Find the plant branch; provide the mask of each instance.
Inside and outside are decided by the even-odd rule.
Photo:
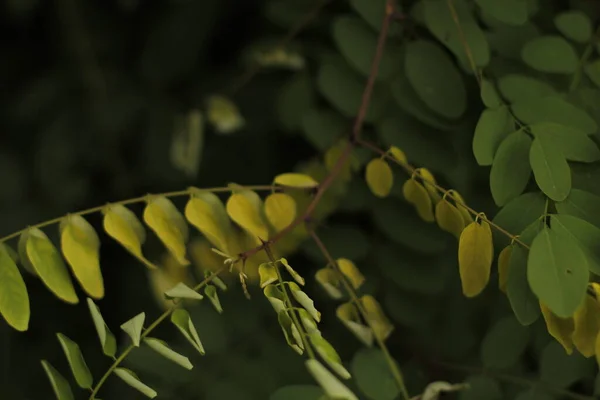
[[[408,400],[410,397],[407,390],[401,373],[396,363],[392,357],[384,341],[379,336],[374,329],[370,319],[367,314],[367,313],[350,283],[346,280],[337,263],[333,258],[320,238],[314,230],[310,229],[309,232],[311,237],[327,260],[329,266],[335,271],[342,282],[344,287],[365,321],[373,333],[376,341],[382,352],[383,353],[390,370],[398,387],[401,392],[404,399]]]
[[[109,377],[114,371],[136,347],[131,343],[120,355],[107,370],[103,376],[100,379],[92,391],[89,400],[94,400],[100,389]],[[167,318],[178,308],[179,302],[174,300],[174,304],[165,311],[147,328],[141,333],[141,340],[148,336],[151,332]],[[218,275],[229,269],[225,266],[224,266],[206,278],[192,289],[197,292],[213,280]]]
[[[517,243],[528,250],[530,246],[520,240],[517,235],[512,234],[486,217],[483,217],[481,213],[477,211],[465,204],[460,202],[456,202],[456,205],[465,209],[475,217],[488,223],[490,226],[511,239],[511,241]],[[416,168],[409,164],[400,162],[383,150],[371,143],[363,140],[360,140],[356,143],[379,154],[389,160],[399,165],[411,176],[416,170]],[[429,185],[433,187],[442,195],[448,195],[452,197],[448,190],[433,182],[422,178]]]

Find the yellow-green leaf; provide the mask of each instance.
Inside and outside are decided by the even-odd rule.
[[[459,239],[458,260],[463,293],[467,297],[474,297],[481,293],[489,281],[490,274],[494,251],[493,250],[492,233],[489,224],[484,220],[479,222],[473,222],[464,229]]]
[[[294,325],[292,320],[284,309],[278,311],[278,321],[281,328],[284,334],[287,344],[295,351],[299,354],[303,354],[304,345],[301,337],[298,333],[297,329]]]
[[[277,281],[278,281],[278,277],[277,273],[276,268],[273,264],[269,262],[270,263],[263,263],[259,265],[260,288],[264,288],[268,285]]]
[[[415,207],[420,218],[427,222],[432,222],[435,220],[433,208],[432,200],[424,186],[414,179],[409,179],[404,184],[402,189],[405,199]]]
[[[7,247],[4,243],[0,243],[0,313],[11,327],[19,331],[25,331],[28,329],[30,317],[30,304],[26,286],[21,274],[15,262],[8,252]]]
[[[435,178],[431,172],[426,168],[417,168],[414,173],[421,178],[423,187],[424,187],[432,200],[433,204],[437,204],[437,202],[441,201],[441,197],[436,187],[437,183]]]
[[[114,357],[116,350],[116,340],[114,336],[106,324],[103,318],[97,305],[93,301],[92,299],[88,298],[87,302],[91,316],[97,332],[104,354],[110,357]]]
[[[344,258],[338,258],[336,262],[340,270],[346,277],[350,282],[354,289],[358,289],[364,282],[365,278],[360,271],[352,261],[348,259]]]
[[[340,289],[340,284],[339,279],[336,275],[335,271],[328,268],[322,268],[316,272],[315,277],[316,281],[320,284],[330,297],[334,299],[342,299],[343,295]]]
[[[77,304],[79,301],[74,289],[72,281],[67,269],[57,249],[48,238],[44,232],[36,228],[28,229],[25,248],[27,257],[37,274],[47,287],[60,299],[68,303]]]
[[[226,204],[227,213],[231,219],[251,234],[265,241],[269,239],[269,231],[262,218],[261,213],[262,210],[256,208],[254,204],[242,193],[233,193],[229,198]]]
[[[183,335],[201,355],[205,355],[205,350],[194,325],[188,312],[182,308],[178,308],[172,313],[171,317],[171,321]]]
[[[68,382],[49,362],[45,360],[41,360],[41,363],[49,379],[55,395],[58,400],[74,400],[74,395],[73,397],[72,391]]]
[[[341,359],[336,351],[330,343],[326,340],[317,332],[314,332],[308,336],[311,344],[317,352],[329,366],[331,368],[343,379],[348,379],[352,376],[343,365]]]
[[[122,330],[126,332],[130,337],[135,347],[139,347],[140,343],[141,336],[145,319],[145,314],[146,313],[142,312],[124,323],[120,326]]]
[[[174,351],[164,342],[158,339],[154,338],[147,337],[143,339],[145,344],[155,351],[159,354],[184,368],[189,370],[193,369],[193,366],[188,358]]]
[[[314,301],[304,292],[300,288],[296,283],[292,282],[287,282],[289,288],[290,288],[292,295],[300,305],[306,309],[306,310],[315,321],[320,322],[321,317],[321,313],[316,309],[314,305]]]
[[[281,258],[279,261],[282,263],[288,272],[292,277],[298,284],[302,285],[306,284],[304,278],[297,273],[289,264],[286,258]]]
[[[186,244],[189,236],[189,232],[187,224],[183,216],[172,202],[167,198],[163,196],[152,196],[147,199],[147,204],[144,210],[143,215],[144,222],[151,228],[169,251],[182,266],[186,266],[190,264],[189,260],[186,257]]]
[[[296,216],[296,202],[291,196],[285,193],[272,193],[265,199],[264,206],[265,215],[270,223],[276,230],[278,232],[290,225],[294,220]]]
[[[457,208],[461,214],[465,226],[473,222],[473,218],[471,214],[467,208],[466,209],[466,204],[463,198],[457,191],[453,190],[448,190],[447,195],[454,200]]]
[[[296,173],[285,173],[279,175],[275,177],[274,182],[279,185],[289,187],[302,188],[306,189],[313,188],[318,186],[318,182],[310,176],[304,174]]]
[[[220,199],[214,193],[198,191],[193,192],[184,210],[185,216],[190,223],[195,227],[216,247],[221,251],[228,252],[228,239],[231,229],[231,225],[224,206]]]
[[[89,369],[86,364],[82,353],[78,344],[66,336],[61,333],[57,333],[57,337],[60,343],[76,381],[79,386],[84,389],[91,389],[93,382],[93,378]]]
[[[587,358],[591,357],[596,353],[595,344],[596,338],[600,332],[600,303],[590,296],[586,296],[585,299],[575,313],[573,320],[574,320],[574,329],[572,337],[573,343],[580,353]]]
[[[234,103],[226,97],[218,95],[213,95],[208,98],[207,103],[207,114],[209,122],[216,127],[217,132],[225,134],[231,133],[242,128],[245,124],[245,120]]]
[[[383,198],[388,196],[393,185],[393,173],[390,167],[384,159],[377,158],[372,160],[367,164],[365,178],[368,185],[371,191],[375,196]]]
[[[508,275],[509,271],[511,252],[512,254],[513,245],[509,245],[504,248],[500,253],[498,259],[498,267],[499,285],[499,289],[504,293],[508,292],[507,291]]]
[[[572,336],[574,329],[574,320],[572,317],[566,318],[561,318],[555,315],[544,303],[540,302],[540,308],[549,334],[557,340],[564,348],[567,354],[572,354],[573,350],[573,343]]]
[[[459,239],[462,231],[465,227],[465,225],[463,217],[459,210],[447,200],[443,199],[442,201],[438,202],[435,208],[435,218],[438,224],[441,229],[450,233],[457,237]]]
[[[360,319],[360,315],[357,308],[351,301],[340,305],[336,310],[336,316],[357,338],[367,346],[372,346],[374,337],[373,336],[373,332],[368,326],[364,325]]]
[[[182,282],[179,282],[174,286],[170,289],[164,292],[165,296],[169,298],[187,299],[196,300],[202,300],[203,296]]]
[[[122,245],[127,250],[141,261],[147,266],[151,268],[155,268],[150,262],[146,260],[142,253],[142,245],[146,239],[146,234],[142,224],[134,213],[120,204],[109,205],[103,210],[104,214],[103,224],[106,233]]]
[[[62,253],[81,286],[89,296],[96,299],[100,299],[104,297],[104,286],[103,277],[100,268],[99,252],[100,244],[99,238],[93,227],[82,217],[78,215],[69,215],[60,223],[60,236]]]
[[[373,296],[369,295],[363,295],[359,300],[364,308],[368,321],[373,330],[374,334],[381,340],[385,340],[393,331],[394,327],[385,314],[381,306]]]
[[[316,359],[310,359],[305,361],[305,365],[311,375],[330,398],[334,399],[355,400],[359,400],[357,396],[353,393]]]
[[[214,308],[216,309],[218,313],[222,313],[223,311],[218,295],[216,287],[212,285],[209,284],[205,286],[204,292],[205,294],[209,299]]]
[[[158,395],[157,392],[140,381],[138,377],[131,370],[124,368],[119,367],[114,369],[114,374],[116,375],[126,383],[133,388],[139,391],[146,396],[150,398],[154,398]]]
[[[395,146],[391,146],[389,150],[389,152],[395,160],[399,162],[401,164],[407,164],[408,162],[407,158],[404,152],[399,148]]]

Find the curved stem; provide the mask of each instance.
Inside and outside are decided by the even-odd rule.
[[[109,377],[114,371],[127,357],[136,347],[131,343],[115,360],[98,382],[93,389],[89,398],[89,400],[94,400],[100,389]],[[141,339],[146,337],[178,308],[179,302],[174,301],[174,304],[160,315],[157,319],[142,332]],[[227,270],[227,267],[223,267],[212,274],[193,288],[194,291],[198,291],[208,284],[219,274]]]

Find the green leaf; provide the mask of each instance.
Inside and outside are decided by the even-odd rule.
[[[590,18],[583,12],[579,10],[569,10],[556,15],[554,19],[554,23],[557,29],[566,37],[574,41],[581,43],[586,43],[591,38],[593,31],[592,24]]]
[[[359,18],[353,15],[341,15],[332,21],[333,37],[335,42],[340,52],[344,57],[355,69],[366,77],[370,75],[371,67],[377,48],[377,34],[370,29],[368,25]],[[389,79],[394,73],[398,72],[399,56],[401,56],[400,49],[394,49],[393,43],[388,43],[382,56],[377,76],[377,79],[384,80]]]
[[[269,398],[269,400],[320,400],[324,394],[323,390],[319,387],[314,385],[290,385],[277,389]]]
[[[527,276],[530,287],[539,300],[548,306],[551,311],[559,317],[566,318],[573,316],[575,311],[582,302],[585,295],[589,276],[587,260],[582,250],[575,241],[563,235],[559,235],[556,231],[545,226],[533,241],[529,253],[527,267]]]
[[[555,203],[555,206],[559,214],[566,214],[574,216],[584,220],[600,228],[600,196],[598,196],[580,189],[572,189],[568,196],[564,201]]]
[[[310,359],[305,361],[305,365],[311,375],[331,399],[359,400],[357,396],[353,393],[316,359]]]
[[[595,60],[588,63],[584,66],[584,70],[589,79],[597,86],[600,87],[600,58]]]
[[[561,215],[551,215],[551,227],[559,235],[564,236],[578,243],[586,256],[588,263],[589,270],[595,274],[600,275],[600,248],[597,243],[600,243],[600,228],[591,224],[586,220],[571,215],[561,214]]]
[[[507,316],[497,321],[491,328],[486,335],[481,346],[481,356],[484,367],[491,368],[509,368],[517,364],[517,363],[525,351],[529,341],[530,337],[528,329],[524,327],[512,316]]]
[[[600,160],[600,151],[596,143],[592,140],[583,132],[577,129],[564,125],[551,122],[540,122],[529,126],[531,133],[536,137],[542,137],[555,143],[555,147],[558,147],[568,161],[591,162]]]
[[[177,308],[171,315],[170,320],[190,343],[201,355],[205,355],[205,350],[201,341],[198,335],[197,331],[189,314],[185,309]]]
[[[489,377],[480,375],[482,376],[471,376],[464,382],[470,386],[466,389],[459,392],[458,399],[461,400],[479,400],[483,399],[490,400],[499,400],[503,399],[501,388],[497,381]]]
[[[57,333],[57,337],[64,352],[76,381],[81,388],[86,389],[92,389],[93,378],[89,369],[86,364],[85,360],[78,344],[66,336],[61,333]]]
[[[455,54],[462,64],[470,69],[469,63],[465,54],[465,50],[464,40],[470,50],[476,67],[484,67],[489,63],[490,57],[490,51],[488,43],[484,34],[472,14],[468,4],[463,0],[457,0],[452,2],[462,29],[462,34],[457,28],[453,16],[448,7],[448,3],[443,1],[423,1],[425,24],[429,31],[451,51]]]
[[[540,135],[533,140],[529,154],[529,159],[536,183],[543,192],[552,200],[559,201],[565,200],[571,189],[571,175],[570,168],[558,144],[552,140],[552,136]]]
[[[146,337],[143,340],[145,344],[164,357],[188,370],[194,369],[193,366],[188,358],[172,350],[165,342],[155,338]]]
[[[545,212],[546,197],[539,192],[527,192],[515,198],[505,205],[496,215],[493,219],[493,222],[509,232],[516,233],[522,232]],[[509,240],[505,235],[495,232],[494,240],[495,238],[494,248],[503,248],[509,244]]]
[[[141,334],[143,329],[143,325],[145,320],[145,314],[146,313],[142,312],[124,323],[119,327],[129,335],[132,340],[134,346],[139,347],[140,343]]]
[[[424,40],[417,40],[407,44],[404,65],[406,76],[421,100],[434,111],[447,119],[457,119],[463,115],[466,109],[466,91],[462,77],[454,64],[445,52],[435,42]]]
[[[530,137],[523,131],[519,130],[508,135],[501,143],[495,155],[490,173],[490,186],[492,195],[496,204],[500,206],[504,205],[514,198],[520,195],[526,187],[531,175],[531,167],[528,158],[532,141]]]
[[[350,4],[359,15],[374,29],[378,32],[381,30],[386,11],[386,0],[350,0]],[[399,25],[391,24],[389,28],[389,36],[395,36],[400,34],[402,29]],[[398,7],[396,11],[401,11]]]
[[[345,133],[349,127],[347,121],[338,113],[328,109],[323,110],[319,109],[313,109],[304,114],[302,122],[303,131],[308,141],[319,151],[325,151],[335,144],[336,140]]]
[[[502,94],[511,104],[520,101],[530,101],[534,102],[544,97],[554,95],[556,92],[553,87],[544,81],[523,75],[515,74],[507,74],[498,79],[498,85],[499,89]]]
[[[164,293],[166,297],[171,298],[180,298],[196,300],[202,300],[203,296],[202,295],[186,285],[182,282],[180,282]]]
[[[341,360],[338,354],[331,344],[321,336],[320,332],[314,331],[309,334],[309,338],[311,345],[328,365],[332,369],[343,379],[348,379],[352,376],[350,374],[343,365]]]
[[[570,74],[577,72],[579,58],[575,49],[569,42],[560,36],[552,35],[547,35],[535,38],[527,42],[523,47],[521,51],[521,55],[524,62],[532,68],[542,72]]]
[[[523,325],[530,325],[538,319],[541,313],[538,299],[531,290],[528,280],[528,252],[521,246],[518,245],[513,247],[510,259],[507,286],[507,294],[512,308],[518,321]],[[519,239],[529,245],[537,235],[540,229],[540,221],[535,221],[521,233]]]
[[[223,312],[223,308],[222,307],[219,299],[217,290],[215,286],[209,284],[205,286],[204,292],[205,294],[209,299],[211,303],[217,311],[218,313],[222,313]]]
[[[486,107],[491,108],[496,108],[502,106],[503,102],[499,94],[494,85],[494,83],[487,79],[483,78],[482,77],[480,95],[483,102]]]
[[[587,359],[577,352],[567,355],[561,345],[555,341],[551,341],[544,349],[541,355],[540,362],[540,377],[542,382],[554,388],[565,389],[582,379],[591,376],[595,368],[595,362],[591,359]]]
[[[533,124],[543,122],[552,122],[580,130],[587,134],[592,134],[596,132],[598,127],[594,119],[584,111],[561,98],[556,96],[550,96],[541,98],[521,100],[512,105],[512,110],[516,117],[526,124]]]
[[[22,332],[27,330],[29,326],[30,314],[30,303],[26,285],[18,268],[15,262],[8,252],[8,247],[4,243],[0,243],[0,313],[9,325],[15,329]]]
[[[104,320],[97,305],[93,301],[91,298],[87,298],[87,302],[89,310],[99,338],[104,354],[110,357],[114,357],[116,350],[116,340],[114,336],[111,332]]]
[[[58,400],[74,400],[74,397],[72,391],[68,382],[49,362],[45,360],[41,360],[42,367],[43,367],[49,379],[55,395]]]
[[[59,252],[44,232],[37,228],[32,228],[22,235],[22,240],[25,240],[25,248],[26,256],[37,274],[48,288],[51,291],[59,298],[68,303],[77,304],[79,301],[66,266]]]
[[[478,164],[482,166],[492,165],[496,151],[502,142],[508,134],[514,131],[515,122],[509,111],[508,107],[502,105],[501,107],[492,109],[487,109],[483,111],[476,126],[472,146],[474,155]]]
[[[476,2],[483,11],[499,21],[509,25],[522,25],[528,21],[528,9],[526,1],[516,0],[505,0],[501,1],[491,0],[476,0]]]
[[[114,373],[126,383],[133,388],[139,391],[146,396],[150,398],[154,398],[158,395],[157,392],[140,381],[139,379],[132,371],[125,368],[115,368]]]
[[[352,373],[359,388],[369,399],[376,400],[392,400],[396,398],[400,392],[396,382],[391,373],[385,357],[381,350],[374,348],[363,348],[356,353],[352,361],[351,366]]]

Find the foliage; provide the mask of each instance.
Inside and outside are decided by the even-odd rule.
[[[585,2],[496,1],[492,0],[354,0],[344,3],[270,0],[260,4],[269,22],[292,31],[282,42],[259,41],[248,50],[247,71],[230,91],[212,88],[175,126],[170,153],[172,165],[191,178],[208,155],[210,135],[240,141],[255,123],[283,132],[317,156],[294,165],[268,169],[264,185],[234,184],[214,188],[193,184],[188,189],[134,198],[76,212],[23,229],[0,240],[0,314],[15,331],[28,331],[36,316],[30,289],[37,278],[55,297],[70,307],[79,303],[82,290],[103,354],[113,362],[99,375],[87,365],[81,345],[63,333],[56,334],[76,384],[96,399],[113,375],[146,397],[193,398],[202,386],[193,379],[206,372],[206,398],[264,398],[263,388],[250,395],[204,370],[194,375],[196,366],[215,361],[229,344],[217,316],[248,331],[235,335],[249,341],[248,311],[235,295],[238,288],[255,306],[261,293],[272,309],[263,318],[277,325],[276,335],[265,335],[263,351],[271,354],[266,371],[293,371],[299,357],[286,359],[289,348],[305,359],[303,372],[313,383],[292,377],[265,383],[271,398],[368,399],[438,399],[441,392],[456,392],[459,399],[593,398],[600,394],[600,224],[598,195],[600,64],[596,22],[600,8]],[[150,289],[163,313],[148,319],[145,311],[136,310],[120,325],[121,337],[96,304],[109,294],[102,251],[107,242],[114,242],[146,268]],[[171,30],[201,5],[174,6],[173,22],[167,18],[142,56],[141,77],[167,88],[195,65],[193,43],[188,51],[170,52],[165,42],[192,38]],[[277,92],[259,95],[275,98],[275,119],[235,98],[262,69],[287,69]],[[71,383],[47,358],[41,362],[57,399],[74,399]],[[262,383],[268,373],[253,376],[251,363],[233,350],[221,367]],[[271,159],[273,150],[292,158],[288,149],[252,134],[251,159]],[[168,319],[179,337],[158,333],[159,326]],[[223,164],[232,158],[225,145],[216,161]],[[91,77],[87,88],[97,97],[99,90]],[[357,339],[354,345],[342,345],[349,333]],[[334,312],[341,325],[331,324]],[[55,225],[58,241],[49,231]]]

